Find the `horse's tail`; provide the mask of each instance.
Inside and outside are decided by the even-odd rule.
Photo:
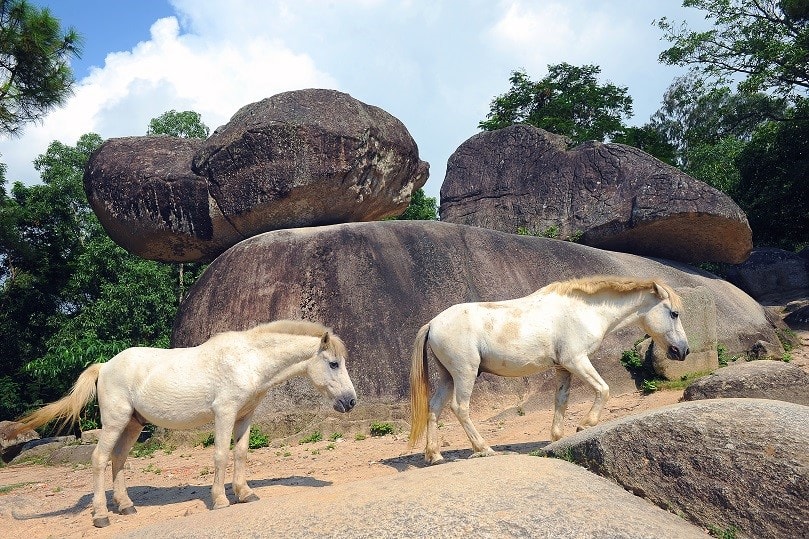
[[[75,423],[86,406],[96,395],[96,385],[103,363],[94,363],[84,370],[79,376],[70,392],[61,399],[46,405],[39,409],[18,420],[22,424],[6,436],[11,439],[25,429],[35,429],[55,419],[60,419],[59,428]]]
[[[410,379],[411,429],[409,437],[409,444],[411,448],[422,436],[427,427],[428,415],[429,382],[428,377],[426,348],[430,324],[428,323],[420,328],[415,339],[414,348],[412,353]]]

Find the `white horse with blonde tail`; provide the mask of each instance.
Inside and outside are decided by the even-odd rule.
[[[474,451],[473,457],[495,454],[470,421],[469,404],[476,377],[482,372],[509,377],[527,376],[554,367],[556,371],[557,387],[551,437],[553,441],[561,439],[572,373],[580,378],[595,391],[594,403],[578,429],[596,425],[609,394],[609,387],[593,367],[588,356],[598,348],[607,334],[621,326],[638,324],[671,359],[683,360],[689,352],[687,338],[680,320],[681,300],[674,290],[660,281],[632,279],[614,276],[596,276],[552,283],[526,297],[505,301],[456,304],[439,314],[419,330],[415,339],[410,376],[411,394],[411,446],[426,433],[425,459],[429,465],[442,461],[437,435],[437,420],[447,402],[466,432]],[[428,396],[427,345],[436,357],[439,377],[432,398]]]
[[[346,368],[346,349],[342,340],[325,327],[311,322],[283,320],[260,325],[252,329],[219,333],[197,347],[166,349],[135,347],[123,351],[105,363],[91,365],[79,377],[69,394],[21,419],[25,426],[36,428],[58,418],[64,423],[75,422],[86,405],[97,394],[103,430],[92,456],[94,492],[93,499],[93,523],[97,528],[109,525],[103,475],[108,462],[112,460],[113,498],[120,514],[136,513],[135,507],[127,493],[121,469],[144,424],[149,423],[171,429],[198,428],[213,421],[215,428],[215,469],[212,488],[212,507],[216,509],[229,506],[223,485],[232,434],[234,441],[233,490],[238,502],[247,502],[259,499],[246,482],[245,469],[251,419],[256,408],[271,387],[292,377],[306,375],[320,392],[332,400],[334,409],[340,412],[350,411],[356,403],[356,394]]]

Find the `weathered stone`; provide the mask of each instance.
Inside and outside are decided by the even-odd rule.
[[[793,311],[784,318],[784,322],[791,327],[798,328],[809,328],[809,305],[806,305]]]
[[[60,447],[51,452],[47,459],[48,463],[53,464],[87,464],[91,463],[91,458],[97,444],[80,444],[78,445],[68,445]]]
[[[716,322],[716,307],[713,296],[708,288],[702,286],[694,288],[681,288],[677,290],[683,300],[682,323],[688,337],[690,353],[684,360],[671,360],[666,355],[666,351],[654,346],[653,341],[649,338],[641,349],[643,354],[651,356],[651,364],[656,373],[668,380],[677,380],[688,374],[704,372],[711,372],[719,368],[717,349]]]
[[[657,276],[676,288],[705,286],[712,293],[716,308],[717,336],[731,352],[742,352],[757,340],[778,340],[761,306],[734,286],[692,267],[543,238],[521,236],[484,229],[440,222],[388,221],[275,231],[245,240],[221,255],[204,272],[181,305],[173,329],[172,346],[192,346],[223,330],[248,328],[260,322],[283,318],[304,318],[326,324],[345,340],[350,354],[348,367],[361,400],[382,397],[399,399],[409,394],[408,377],[413,341],[418,328],[450,305],[470,301],[500,300],[524,296],[551,282],[591,274],[617,274],[647,278]],[[644,335],[641,330],[630,326],[613,333],[592,356],[595,367],[616,392],[635,390],[635,383],[618,358]],[[475,386],[481,391],[518,392],[540,388],[551,391],[553,375],[532,377],[529,386],[524,379],[505,379],[484,374]],[[322,402],[303,379],[270,392],[268,408],[277,410],[304,402]]]
[[[92,430],[81,431],[81,442],[84,444],[93,444],[97,443],[100,435],[103,429],[90,429]]]
[[[568,139],[528,125],[516,125],[499,130],[479,133],[467,140],[450,157],[441,191],[440,215],[442,221],[483,227],[513,233],[521,229],[537,234],[557,233],[560,238],[580,237],[582,243],[600,248],[690,262],[710,261],[736,263],[745,261],[752,247],[752,234],[743,211],[726,195],[635,148],[619,144],[590,142],[572,148]]]
[[[106,141],[90,158],[83,178],[89,201],[111,238],[128,250],[145,258],[166,261],[209,261],[230,246],[247,237],[275,229],[377,219],[402,213],[409,205],[411,193],[427,182],[429,165],[418,157],[418,147],[403,124],[385,111],[336,91],[311,89],[283,93],[243,107],[205,141],[164,136],[119,138]]]
[[[4,462],[8,462],[18,455],[25,443],[40,438],[39,434],[34,430],[29,428],[17,433],[16,435],[8,436],[12,433],[17,431],[17,428],[22,424],[12,421],[0,421],[0,458]]]
[[[720,369],[708,376],[695,381],[684,391],[683,399],[687,401],[722,398],[761,398],[791,402],[809,406],[809,375],[798,366],[778,361],[761,360],[734,364]]]
[[[66,445],[76,441],[76,437],[71,435],[65,436],[57,436],[32,440],[22,444],[21,449],[19,454],[10,461],[16,463],[27,459],[36,458],[48,459],[52,452]]]
[[[784,352],[783,346],[779,343],[773,343],[761,340],[755,342],[749,350],[747,356],[752,359],[780,359]]]
[[[129,538],[219,538],[225,530],[232,537],[256,537],[269,535],[287,538],[331,537],[378,538],[466,537],[495,538],[521,537],[650,539],[663,537],[683,539],[707,537],[704,532],[686,521],[635,496],[606,480],[564,461],[520,455],[505,455],[495,457],[465,460],[372,479],[318,488],[318,504],[312,504],[310,492],[298,491],[248,504],[237,504],[224,511],[208,511],[148,526],[120,535]]]
[[[726,279],[740,288],[757,300],[769,304],[770,297],[775,296],[779,302],[785,297],[792,299],[809,297],[809,262],[803,257],[795,253],[775,248],[755,248],[747,260],[740,264],[728,266],[725,270]]]
[[[809,537],[809,455],[805,450],[809,437],[809,407],[787,402],[759,399],[716,399],[683,403],[604,423],[549,445],[544,449],[548,454],[570,459],[601,475],[612,479],[628,490],[688,519],[702,527],[737,528],[743,537],[767,538]]]
[[[232,225],[209,193],[208,179],[192,171],[192,157],[204,141],[164,136],[110,138],[90,156],[84,177],[84,186],[91,206],[107,232],[114,241],[129,251],[147,259],[166,261],[210,261],[224,250],[244,238]]]

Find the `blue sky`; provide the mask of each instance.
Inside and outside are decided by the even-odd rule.
[[[405,0],[32,0],[36,5],[47,6],[65,27],[72,26],[86,38],[83,56],[72,64],[78,84],[68,103],[14,139],[0,138],[0,161],[7,163],[7,180],[33,184],[40,180],[31,162],[55,139],[72,146],[83,133],[94,132],[105,138],[144,135],[151,119],[171,109],[198,111],[211,130],[227,122],[240,107],[283,91],[312,87],[333,88],[388,111],[403,122],[419,145],[420,157],[431,164],[427,195],[438,197],[449,156],[461,143],[479,131],[476,124],[485,117],[493,97],[507,91],[510,72],[524,67],[534,81],[546,75],[548,63],[595,64],[601,67],[601,80],[628,87],[636,111],[630,124],[643,125],[658,108],[666,88],[684,70],[658,64],[658,55],[667,45],[653,21],[662,17],[698,26],[705,14],[681,7],[680,0],[471,0],[467,1]]]

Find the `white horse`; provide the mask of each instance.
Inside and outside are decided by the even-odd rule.
[[[58,418],[65,424],[75,422],[86,405],[97,393],[103,430],[92,456],[94,492],[93,501],[93,523],[97,528],[109,525],[104,485],[104,472],[108,462],[112,459],[113,497],[120,515],[136,513],[135,507],[127,493],[121,469],[144,424],[148,423],[172,429],[197,428],[213,421],[215,426],[215,469],[212,488],[212,505],[215,510],[230,505],[223,486],[232,433],[234,441],[233,490],[238,502],[247,502],[259,499],[245,481],[245,464],[252,415],[270,387],[292,377],[306,375],[320,392],[332,399],[334,409],[340,412],[350,411],[356,403],[356,394],[345,365],[346,349],[342,340],[325,327],[311,322],[283,320],[260,325],[252,329],[219,333],[197,347],[166,349],[139,347],[126,349],[105,363],[93,364],[82,373],[68,395],[32,413],[20,420],[27,427],[36,428]]]
[[[557,387],[551,437],[554,441],[561,438],[572,373],[596,390],[592,407],[578,429],[597,424],[604,404],[609,396],[609,387],[593,367],[588,356],[598,348],[606,334],[628,324],[638,324],[673,359],[683,360],[689,351],[687,339],[680,320],[681,300],[671,288],[659,281],[646,281],[610,276],[598,276],[553,283],[525,297],[506,301],[457,304],[443,311],[418,331],[414,346],[410,376],[411,392],[411,447],[427,432],[425,459],[429,465],[442,461],[437,436],[437,419],[448,401],[471,442],[475,457],[495,454],[471,423],[469,412],[469,403],[476,377],[482,372],[511,377],[526,376],[554,367],[557,375]],[[436,356],[439,376],[433,396],[428,401],[427,344]]]

